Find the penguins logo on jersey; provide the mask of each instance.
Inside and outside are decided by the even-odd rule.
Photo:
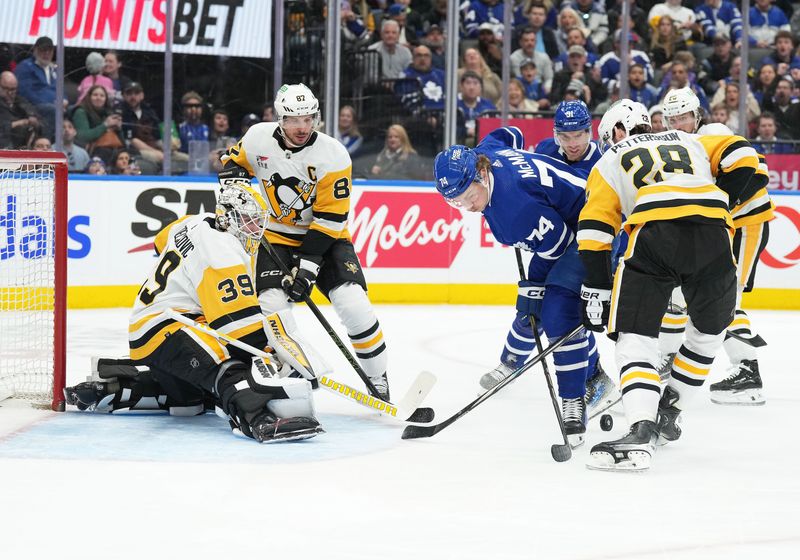
[[[267,201],[270,207],[270,213],[280,221],[284,221],[287,219],[293,223],[297,223],[301,218],[303,211],[312,206],[313,202],[311,195],[315,187],[314,183],[303,181],[297,177],[291,176],[285,179],[278,173],[273,173],[269,180],[264,181],[264,190],[267,196]]]
[[[345,260],[344,265],[347,270],[353,274],[356,274],[358,271],[358,267],[354,262],[350,261],[346,261]]]

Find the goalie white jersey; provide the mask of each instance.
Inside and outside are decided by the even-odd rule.
[[[232,162],[245,169],[252,176],[256,177],[270,209],[270,216],[265,235],[270,242],[299,247],[302,243],[304,253],[322,255],[332,241],[341,238],[349,239],[346,223],[350,205],[352,164],[348,152],[340,142],[322,133],[313,132],[305,145],[299,148],[292,148],[285,143],[277,123],[260,123],[251,127],[237,145],[230,148],[222,158],[223,165]]]
[[[221,332],[260,347],[266,345],[266,336],[263,330],[262,316],[253,281],[253,259],[244,250],[240,242],[231,234],[217,230],[214,225],[215,215],[208,213],[194,216],[186,216],[172,223],[156,236],[155,245],[160,257],[138,294],[129,323],[129,340],[131,359],[144,359],[163,343],[166,337],[184,327],[163,314],[168,308],[204,323]],[[226,348],[209,335],[191,332],[191,336],[221,362],[230,357]]]

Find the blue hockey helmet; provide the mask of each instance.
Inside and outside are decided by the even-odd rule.
[[[462,145],[454,145],[439,153],[436,157],[434,163],[434,173],[437,191],[446,199],[452,199],[460,195],[468,189],[477,176],[477,166],[478,158],[474,151]]]
[[[554,122],[554,133],[578,131],[589,129],[591,132],[592,120],[591,115],[588,108],[584,102],[579,100],[562,101],[557,107],[555,111]]]

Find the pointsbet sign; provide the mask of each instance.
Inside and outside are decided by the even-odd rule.
[[[173,51],[180,53],[267,58],[271,57],[272,0],[173,0]],[[64,0],[64,38],[66,47],[163,52],[166,44],[167,14],[167,0]],[[56,41],[58,0],[2,0],[4,18],[0,18],[0,42],[33,44],[39,36],[46,35]]]

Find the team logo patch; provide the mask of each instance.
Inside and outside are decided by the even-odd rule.
[[[312,195],[316,184],[304,181],[297,177],[291,176],[284,179],[280,174],[274,172],[268,181],[264,181],[264,188],[270,208],[270,214],[282,222],[296,224],[301,218],[302,213],[313,205],[314,199]]]
[[[197,360],[198,359],[194,357],[190,360],[190,364],[192,368],[197,368],[200,364],[201,363]]]
[[[357,274],[359,268],[357,264],[351,261],[346,261],[345,260],[344,265],[347,270],[353,274]]]
[[[257,166],[267,170],[268,167],[268,162],[269,158],[270,157],[266,156],[257,155],[256,158],[256,162]]]

